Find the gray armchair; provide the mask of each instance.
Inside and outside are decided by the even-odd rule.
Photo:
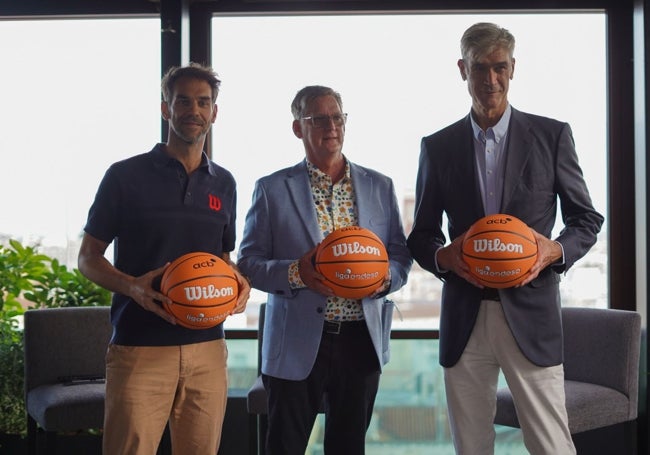
[[[567,307],[562,309],[564,336],[564,359],[566,403],[570,430],[572,435],[618,424],[633,422],[637,419],[641,328],[641,316],[635,312],[621,310]],[[515,406],[509,388],[500,388],[497,393],[497,411],[494,423],[512,427],[519,427]],[[625,453],[622,449],[617,453]]]
[[[24,327],[25,401],[27,413],[28,443],[30,455],[35,454],[38,448],[37,439],[38,429],[45,430],[47,453],[56,453],[56,432],[103,428],[105,385],[105,356],[112,329],[110,321],[110,307],[70,307],[30,310],[24,313]]]

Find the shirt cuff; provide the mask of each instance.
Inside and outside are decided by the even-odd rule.
[[[441,249],[442,248],[438,248],[435,252],[434,256],[435,266],[437,272],[443,274],[448,272],[448,270],[442,269],[439,267],[438,262],[438,258],[437,260],[438,253]]]
[[[562,253],[562,255],[560,259],[552,265],[563,266],[565,265],[565,254],[564,249],[561,243],[557,241],[554,242],[560,246]]]
[[[306,287],[305,283],[301,279],[299,271],[299,260],[296,260],[289,265],[288,271],[288,275],[289,287],[292,289],[298,289]]]

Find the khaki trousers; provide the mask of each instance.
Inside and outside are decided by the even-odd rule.
[[[216,455],[219,446],[227,399],[227,349],[225,339],[189,345],[152,347],[125,346],[111,344],[107,351],[105,416],[103,442],[103,455],[155,455],[165,428],[169,421],[173,454]]]
[[[465,349],[458,363],[452,367],[445,369],[445,383],[451,431],[457,455],[490,455],[494,453],[495,432],[493,422],[496,410],[496,394],[499,370],[503,371],[514,400],[526,447],[532,455],[571,455],[576,453],[568,427],[568,420],[565,406],[564,375],[563,366],[541,367],[533,364],[521,353],[507,323],[500,302],[484,300],[481,305],[475,326]]]

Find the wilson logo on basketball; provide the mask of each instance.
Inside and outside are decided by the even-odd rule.
[[[493,239],[474,239],[472,240],[474,252],[478,253],[487,252],[499,252],[518,253],[523,254],[524,248],[521,243],[507,243],[503,242],[498,237]]]
[[[228,296],[234,296],[235,294],[233,287],[228,287],[218,288],[213,285],[207,286],[198,286],[184,287],[185,296],[187,301],[191,301],[213,299]]]
[[[366,254],[378,256],[381,256],[382,254],[379,248],[367,245],[363,245],[359,242],[355,242],[351,243],[338,243],[331,246],[333,256],[336,257],[358,254]]]

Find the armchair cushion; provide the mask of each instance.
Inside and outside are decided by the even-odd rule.
[[[572,434],[626,422],[636,419],[638,407],[638,388],[640,353],[641,319],[639,314],[631,311],[574,307],[562,308],[564,339],[564,361],[566,404],[569,421],[569,427]],[[497,390],[497,408],[494,420],[496,424],[514,427],[519,427],[514,402],[508,387]]]
[[[103,423],[105,384],[96,382],[92,383],[72,385],[56,384],[39,386],[29,392],[29,400],[27,404],[27,411],[45,431],[73,431],[83,428],[101,428]]]

